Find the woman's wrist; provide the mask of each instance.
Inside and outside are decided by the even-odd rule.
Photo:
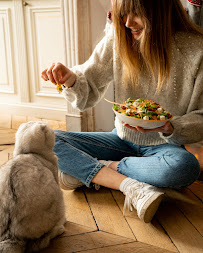
[[[169,133],[163,133],[164,138],[165,137],[170,137],[168,136],[172,135],[173,132]]]
[[[169,121],[166,125],[165,129],[164,130],[166,131],[163,131],[163,136],[168,137],[173,134],[174,130],[174,127],[173,126]]]
[[[65,87],[69,88],[73,87],[76,81],[76,75],[73,73],[71,76],[64,84]]]

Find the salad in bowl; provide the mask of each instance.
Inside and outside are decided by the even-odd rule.
[[[166,122],[172,119],[172,114],[164,109],[163,107],[151,100],[147,100],[139,98],[140,99],[133,100],[129,97],[125,102],[121,103],[114,103],[113,106],[113,110],[118,119],[122,121],[123,122],[135,127],[135,126],[139,126],[141,127],[150,129],[159,127],[163,126]]]

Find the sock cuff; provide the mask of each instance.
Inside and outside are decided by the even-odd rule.
[[[119,187],[121,192],[123,192],[127,189],[126,188],[138,182],[137,180],[127,177],[128,178],[126,178],[121,182],[120,187]]]
[[[108,167],[113,161],[109,160],[100,160],[98,161]]]

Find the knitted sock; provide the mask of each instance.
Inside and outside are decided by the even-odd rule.
[[[132,186],[138,183],[138,181],[134,179],[128,177],[122,181],[120,185],[120,190],[121,192],[125,192],[128,187],[131,186]]]
[[[104,160],[100,160],[98,161],[108,167],[113,161],[109,160],[108,161]]]

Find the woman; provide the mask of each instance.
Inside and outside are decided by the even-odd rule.
[[[164,187],[178,188],[190,185],[199,177],[200,167],[195,157],[184,148],[184,144],[197,142],[203,139],[203,90],[202,86],[203,80],[202,72],[203,68],[202,33],[198,28],[190,22],[179,0],[113,0],[113,23],[106,28],[106,35],[96,47],[91,57],[82,65],[74,67],[70,70],[60,63],[54,64],[42,72],[42,77],[45,81],[49,80],[54,84],[58,83],[64,86],[63,95],[75,107],[82,111],[94,106],[101,100],[110,83],[114,82],[117,96],[120,103],[131,97],[132,99],[139,98],[150,99],[160,104],[174,115],[173,119],[162,127],[154,129],[143,129],[139,127],[132,127],[120,121],[116,117],[115,124],[116,128],[111,133],[79,133],[56,131],[56,140],[55,151],[59,158],[60,180],[62,187],[66,189],[72,189],[84,184],[89,188],[93,183],[124,192],[125,198],[124,209],[134,207],[137,211],[138,217],[145,222],[150,222],[154,215],[164,195]]]

